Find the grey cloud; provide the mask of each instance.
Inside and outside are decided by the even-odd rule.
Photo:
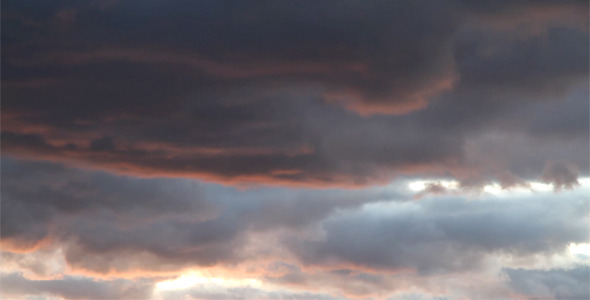
[[[425,196],[432,194],[437,195],[441,195],[445,194],[449,192],[447,188],[445,187],[440,183],[430,183],[426,184],[425,189],[417,193],[414,197],[414,199],[419,199]]]
[[[63,279],[47,280],[34,280],[28,279],[17,273],[1,274],[2,288],[1,293],[6,297],[11,297],[23,295],[48,295],[61,297],[67,299],[147,299],[151,296],[152,290],[152,282],[145,280],[138,280],[134,281],[118,279],[109,281],[103,280],[96,280],[91,278],[65,277]]]
[[[211,219],[217,215],[218,207],[203,198],[199,184],[168,180],[149,180],[126,177],[113,177],[104,173],[68,169],[58,164],[35,162],[21,162],[3,158],[2,163],[2,176],[3,180],[2,191],[1,229],[3,239],[15,247],[24,249],[32,248],[44,239],[53,239],[67,219],[80,216],[87,221],[97,216],[115,221],[120,226],[134,226],[143,225],[162,219],[181,216],[195,221]]]
[[[577,266],[572,269],[556,269],[542,270],[512,269],[508,268],[503,270],[508,277],[509,284],[516,292],[524,294],[530,299],[544,299],[548,298],[557,299],[586,299],[590,298],[590,267],[586,266]]]
[[[511,42],[512,37],[507,33],[496,34],[492,33],[484,34],[476,32],[468,34],[458,40],[456,54],[461,76],[460,88],[477,89],[482,92],[486,89],[493,92],[495,100],[501,102],[512,98],[508,91],[516,91],[516,95],[521,97],[527,94],[534,95],[538,98],[546,97],[546,93],[560,94],[573,83],[582,82],[587,75],[588,50],[587,33],[571,29],[556,28],[549,31],[546,35],[534,36]]]
[[[97,151],[111,151],[115,149],[115,147],[113,139],[109,137],[104,137],[102,138],[96,139],[91,142],[90,146],[90,150]]]
[[[169,214],[191,211],[193,219],[205,219],[216,214],[215,206],[202,198],[197,184],[190,185],[166,180],[143,180],[126,177],[114,178],[103,173],[92,173],[81,171],[73,171],[57,164],[33,162],[19,162],[3,158],[2,165],[3,184],[2,189],[2,238],[17,238],[25,245],[31,246],[43,238],[47,236],[55,217],[66,215],[91,213],[104,210],[115,217],[142,219],[164,217]],[[179,188],[184,190],[181,194]]]
[[[537,180],[543,173],[548,161],[569,161],[580,169],[580,176],[587,176],[589,158],[586,154],[589,149],[587,138],[568,139],[536,138],[518,132],[506,133],[489,132],[469,139],[465,150],[468,163],[475,167],[479,172],[480,177],[491,176],[501,178],[507,169],[514,175],[523,179]]]
[[[222,263],[230,263],[239,261],[240,250],[244,243],[241,239],[241,235],[246,233],[239,230],[238,225],[230,220],[221,218],[209,221],[198,222],[182,221],[167,221],[153,222],[140,227],[131,229],[121,228],[120,224],[107,222],[98,218],[91,221],[78,218],[62,229],[59,235],[59,240],[64,243],[72,243],[65,251],[66,261],[72,266],[101,273],[124,272],[139,270],[154,270],[159,271],[178,270],[188,266],[210,266]],[[113,260],[112,256],[118,257]]]
[[[4,179],[3,194],[6,198],[48,206],[63,212],[78,212],[87,209],[103,209],[124,215],[133,214],[151,216],[168,212],[199,211],[203,213],[215,213],[215,206],[205,199],[200,184],[191,181],[160,179],[142,179],[125,176],[114,176],[108,173],[68,168],[61,164],[33,161],[22,161],[4,158],[2,162],[2,171]]]
[[[563,188],[571,189],[575,186],[579,185],[578,178],[578,171],[575,165],[570,164],[572,163],[556,162],[549,162],[546,166],[541,177],[542,180],[546,182],[551,183],[554,185],[555,190],[559,190]]]
[[[584,196],[573,194],[557,202],[549,197],[526,198],[519,202],[474,201],[458,198],[426,199],[419,202],[389,205],[369,204],[362,210],[331,217],[323,223],[324,237],[319,240],[286,241],[306,264],[334,266],[345,265],[391,270],[413,268],[422,273],[452,272],[476,268],[484,262],[486,255],[499,252],[522,256],[563,251],[570,242],[584,242],[588,233],[583,214],[588,205],[578,201]],[[561,212],[558,216],[555,211]]]
[[[338,210],[349,210],[368,202],[404,198],[396,192],[340,191],[287,191],[279,189],[244,191],[180,179],[141,179],[67,168],[61,164],[23,161],[3,158],[3,180],[2,238],[7,244],[19,249],[31,249],[45,240],[43,247],[63,246],[67,263],[78,268],[104,273],[147,270],[177,269],[192,265],[211,265],[241,261],[248,258],[240,250],[245,242],[244,237],[254,232],[270,231],[278,229],[297,230],[308,228]]]

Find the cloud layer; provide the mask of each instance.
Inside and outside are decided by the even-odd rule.
[[[2,245],[1,298],[19,299],[489,299],[588,298],[590,158],[589,119],[589,7],[586,1],[317,1],[50,1],[8,0],[2,6],[2,137],[0,235]]]
[[[454,298],[484,293],[492,298],[510,293],[564,295],[562,285],[579,285],[573,291],[580,294],[583,279],[561,279],[537,270],[540,264],[567,269],[588,263],[588,254],[578,257],[568,252],[572,244],[588,243],[588,181],[584,179],[580,188],[556,194],[552,191],[534,192],[525,189],[499,198],[493,194],[442,196],[425,196],[417,202],[404,183],[353,191],[329,190],[257,189],[243,190],[181,179],[143,179],[66,168],[56,164],[5,160],[3,164],[2,215],[1,231],[5,266],[2,282],[10,285],[5,295],[45,294],[67,298],[136,298],[140,294],[174,298],[183,293],[210,299],[218,297],[289,298],[353,297],[378,298],[412,292],[412,285],[425,285],[422,291]],[[179,290],[159,290],[156,284],[164,279],[171,280],[190,270],[205,270],[214,278],[236,278],[223,281],[193,276],[192,283]],[[452,280],[444,284],[438,277],[463,278],[479,273],[490,286],[488,290],[462,286]],[[527,272],[537,272],[534,278],[525,280]],[[86,276],[99,276],[100,282]],[[546,287],[538,291],[537,285]]]
[[[413,3],[372,1],[277,3],[192,2],[180,1],[137,3],[129,1],[107,5],[99,3],[31,5],[9,1],[4,8],[3,103],[2,133],[4,153],[26,157],[40,157],[142,176],[185,176],[222,182],[249,182],[304,185],[365,185],[416,172],[442,174],[451,169],[453,175],[476,172],[490,176],[503,171],[529,178],[540,176],[547,161],[561,161],[577,165],[585,175],[588,171],[588,87],[588,32],[587,3],[525,1],[512,4],[474,3],[457,1]],[[490,164],[504,166],[498,171],[473,160],[481,160],[489,155],[468,153],[467,145],[478,144],[477,136],[518,134],[541,146],[542,152],[525,162],[517,141],[504,145],[509,152]],[[557,140],[567,134],[567,144]]]

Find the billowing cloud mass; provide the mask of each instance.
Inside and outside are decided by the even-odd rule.
[[[9,1],[2,5],[1,240],[0,297],[12,299],[589,299],[588,269],[590,265],[589,214],[590,173],[589,34],[588,2],[584,1],[138,1]]]

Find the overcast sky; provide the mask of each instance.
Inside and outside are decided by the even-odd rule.
[[[498,299],[590,299],[590,198],[589,5],[587,1],[414,1],[380,0],[249,1],[113,0],[67,1],[9,0],[2,3],[1,203],[0,234],[1,241],[0,296],[9,299]]]

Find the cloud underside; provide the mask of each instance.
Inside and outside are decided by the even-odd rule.
[[[588,44],[586,2],[521,2],[517,4],[465,3],[460,1],[444,3],[350,2],[343,3],[307,2],[298,4],[278,3],[262,7],[257,3],[188,3],[182,2],[140,4],[126,2],[113,5],[86,4],[68,7],[50,5],[37,10],[18,3],[8,3],[4,9],[3,102],[2,135],[4,153],[64,162],[142,176],[191,177],[226,183],[250,182],[306,186],[358,186],[384,182],[401,174],[440,174],[464,178],[494,178],[506,173],[530,179],[540,176],[549,160],[575,165],[584,174],[588,172],[587,96]],[[502,149],[490,151],[480,135],[502,140]],[[540,150],[533,155],[517,143],[525,139]]]

